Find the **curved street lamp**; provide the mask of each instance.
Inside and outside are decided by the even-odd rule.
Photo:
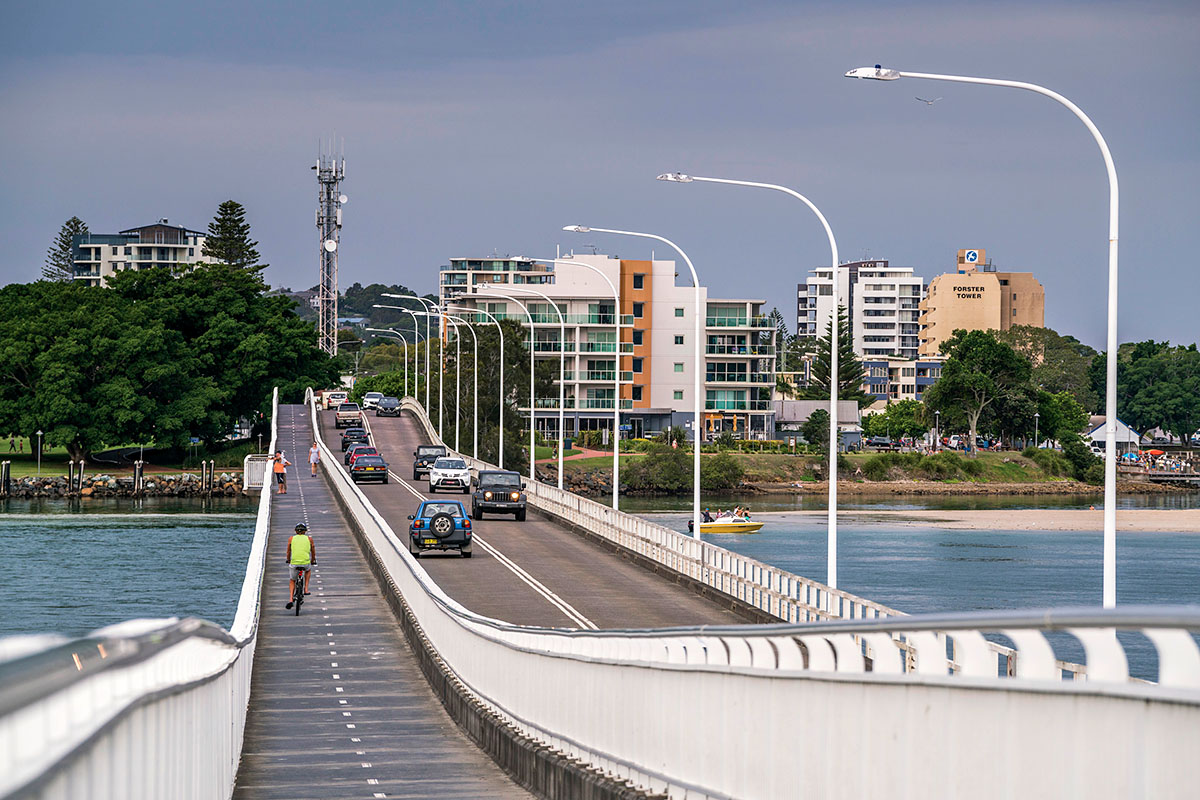
[[[532,315],[526,306],[514,297],[493,291],[486,293],[475,291],[463,296],[480,297],[490,297],[504,299],[515,303],[525,312],[529,319],[530,337],[530,418],[529,422],[530,432],[530,448],[529,461],[530,481],[536,481],[535,468],[535,389],[534,372],[535,368],[534,359],[534,328]]]
[[[683,258],[692,275],[694,290],[694,396],[693,443],[694,453],[693,476],[693,538],[700,539],[700,449],[702,441],[701,424],[701,373],[705,366],[702,359],[701,336],[701,317],[704,312],[701,286],[693,264],[685,252],[677,245],[668,239],[654,234],[575,225],[563,227],[564,232],[595,232],[646,238],[662,242],[672,248]],[[620,341],[615,344],[619,356],[620,351]],[[619,447],[619,437],[613,446]],[[613,401],[619,405],[620,400],[617,398]],[[613,432],[619,435],[619,431]]]
[[[619,511],[619,462],[620,399],[620,344],[621,340],[620,331],[621,308],[619,290],[602,270],[592,264],[559,258],[554,259],[533,259],[537,261],[546,261],[556,265],[563,264],[586,268],[600,275],[608,284],[613,293],[615,318],[616,364],[616,373],[614,379],[614,415],[613,424],[614,436],[612,494],[612,508]]]
[[[366,327],[365,330],[394,336],[402,342],[404,346],[404,354],[405,395],[408,395],[408,384],[409,380],[408,371],[408,351],[407,342],[403,335],[391,329],[386,329]]]
[[[1105,164],[1109,185],[1109,245],[1106,394],[1105,438],[1106,442],[1103,561],[1103,605],[1107,608],[1116,607],[1116,509],[1117,349],[1119,186],[1115,165],[1105,139],[1090,118],[1075,104],[1063,96],[1045,87],[1032,83],[986,78],[902,71],[875,66],[852,69],[845,73],[845,77],[888,81],[909,78],[1023,89],[1051,98],[1067,108],[1085,125],[1099,147]]]
[[[429,382],[430,364],[430,355],[429,351],[431,336],[431,318],[426,315],[426,329],[425,348],[426,352],[425,377],[425,401],[424,405],[427,415],[430,401],[430,386]],[[415,295],[402,295],[383,293],[382,296],[386,297],[409,300],[416,300],[421,302],[427,313],[437,307],[433,302]],[[441,427],[439,421],[439,436],[441,436]],[[441,350],[441,343],[439,338],[439,353]],[[415,315],[417,312],[409,312]]]
[[[766,183],[686,175],[678,172],[659,175],[657,180],[680,183],[705,182],[775,190],[789,195],[803,202],[818,218],[826,233],[831,251],[831,262],[833,310],[831,320],[830,366],[829,437],[830,456],[829,461],[827,528],[827,584],[833,588],[837,588],[837,457],[839,446],[838,413],[837,405],[840,376],[838,360],[840,311],[839,298],[839,259],[836,239],[824,215],[807,197],[787,187]]]
[[[473,433],[473,459],[478,460],[478,434],[479,426],[478,403],[478,339],[471,324],[464,319],[459,317],[448,316],[447,319],[453,323],[462,323],[472,335],[474,347],[474,360],[475,368],[473,372],[473,414],[474,418]],[[457,441],[457,420],[456,422],[456,443]],[[458,336],[456,324],[456,338]],[[450,310],[449,305],[445,310]]]
[[[458,324],[453,317],[443,314],[443,318],[454,327],[455,345],[456,378],[455,385],[456,396],[455,401],[455,452],[461,452],[459,446],[459,423],[461,415],[461,368],[460,345],[460,336],[458,332]]]
[[[507,290],[536,295],[546,300],[558,316],[560,325],[560,338],[559,342],[560,360],[558,433],[558,473],[557,488],[563,489],[564,431],[565,380],[565,320],[556,303],[547,295],[539,291],[521,287],[509,286]],[[531,327],[531,348],[534,341],[533,332]]]
[[[505,402],[504,397],[504,339],[503,330],[498,319],[490,313],[481,309],[447,306],[448,310],[464,313],[468,312],[487,316],[496,326],[498,331],[500,344],[499,389],[498,393],[499,411],[498,427],[499,431],[498,456],[498,465],[500,469],[504,469],[504,448],[503,415]],[[477,382],[478,361],[476,367],[476,380]],[[476,440],[478,435],[476,430]]]

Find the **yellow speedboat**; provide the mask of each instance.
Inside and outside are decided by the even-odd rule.
[[[720,517],[712,522],[701,522],[700,529],[701,534],[725,534],[754,533],[761,529],[765,523],[752,521],[739,517]],[[689,533],[694,530],[693,521],[689,519],[688,524]]]

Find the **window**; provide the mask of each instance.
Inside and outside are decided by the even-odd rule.
[[[644,331],[636,329],[632,331],[632,336],[634,346],[639,346],[643,344],[643,339]]]
[[[114,247],[111,248],[111,255],[115,256],[116,255],[118,254],[118,248],[114,246]]]
[[[632,359],[632,372],[637,373],[643,373],[643,358],[636,357]]]
[[[678,318],[684,317],[684,308],[680,307],[676,307],[674,310],[674,316]]]
[[[674,345],[684,345],[684,335],[674,335]]]
[[[1014,318],[1017,314],[1017,309],[1013,308],[1015,309],[1012,309],[1012,315]]]
[[[125,247],[124,250],[124,255],[128,256],[132,255],[132,247]]]
[[[643,318],[644,307],[644,303],[638,302],[632,303],[633,314],[634,318],[638,319]]]
[[[1013,293],[1012,297],[1013,301],[1016,301],[1017,299],[1017,294],[1015,293]]]
[[[683,390],[674,390],[673,395],[673,400],[684,400],[684,394]]]
[[[684,364],[680,362],[676,362],[674,365],[674,373],[680,373],[684,372]]]
[[[639,290],[644,288],[644,274],[633,274],[633,289]]]
[[[643,398],[643,386],[632,386],[632,400],[637,401],[641,401]]]
[[[819,288],[819,294],[822,296],[832,296],[832,285],[820,285]]]
[[[188,247],[188,256],[190,257],[194,257],[194,248],[193,248]]]

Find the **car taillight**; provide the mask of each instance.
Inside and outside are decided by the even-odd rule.
[[[463,527],[465,530],[469,530],[471,528],[471,524],[469,519],[464,519],[463,522]]]
[[[419,529],[423,528],[423,520],[414,520],[413,525],[414,529]]]

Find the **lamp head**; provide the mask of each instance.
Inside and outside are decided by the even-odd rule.
[[[689,175],[679,172],[659,174],[656,178],[656,180],[663,181],[683,183],[693,182],[693,178]]]
[[[585,232],[589,232],[590,228],[585,226],[575,225],[569,225],[563,227],[563,231],[580,233]]]
[[[382,308],[385,307],[379,304],[373,304],[372,307],[375,308]]]
[[[892,81],[890,80],[898,80],[901,76],[899,71],[893,69],[885,68],[878,64],[873,67],[861,67],[850,70],[845,73],[845,77],[852,78]]]

